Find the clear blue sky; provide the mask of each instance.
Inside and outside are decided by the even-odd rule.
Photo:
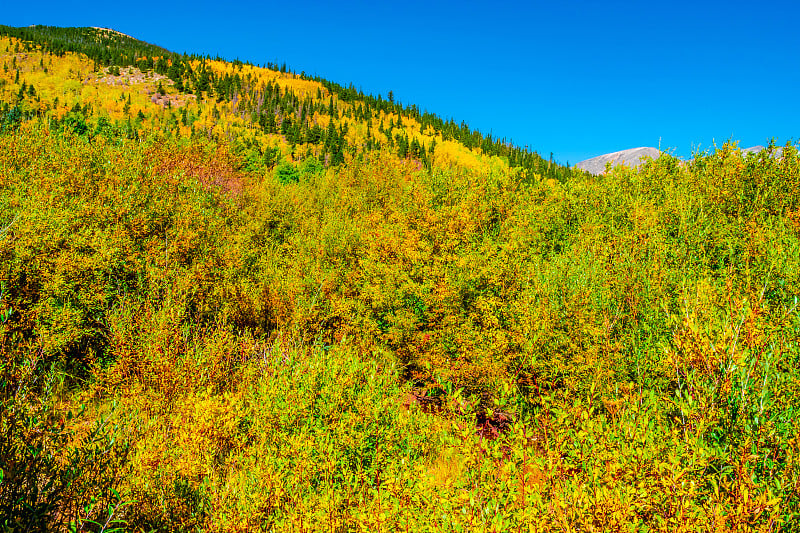
[[[800,138],[800,5],[796,2],[584,2],[430,1],[378,2],[219,2],[171,0],[160,2],[6,2],[0,20],[5,25],[106,26],[177,52],[204,53],[259,63],[284,60],[292,68],[385,96],[392,89],[397,99],[513,141],[565,163],[631,147],[660,145],[680,156],[735,138],[743,147],[766,143],[774,136],[780,144]]]

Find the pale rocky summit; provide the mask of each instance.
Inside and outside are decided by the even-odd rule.
[[[610,162],[612,167],[622,164],[630,167],[637,168],[643,164],[648,157],[656,159],[663,153],[654,147],[639,147],[606,154],[582,161],[576,164],[576,167],[596,175],[604,173],[606,169],[606,164]],[[742,156],[752,153],[759,153],[766,147],[759,145],[741,149]],[[773,151],[773,157],[782,157],[782,148],[779,147]]]
[[[744,155],[750,153],[757,153],[764,149],[765,147],[761,145],[741,149],[742,155]]]
[[[645,159],[649,157],[655,159],[659,157],[661,153],[657,148],[649,147],[639,147],[602,155],[579,162],[576,166],[580,169],[584,170],[593,174],[600,174],[605,172],[606,166],[610,161],[612,167],[622,164],[636,168],[643,164]]]
[[[761,145],[741,149],[742,155],[753,153],[758,153],[767,148]],[[777,158],[781,158],[783,154],[783,147],[778,146],[773,149],[771,156]]]

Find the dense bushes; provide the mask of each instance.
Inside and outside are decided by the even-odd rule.
[[[144,136],[138,140],[100,133],[92,138],[24,122],[18,130],[1,135],[0,251],[3,292],[4,401],[5,461],[19,461],[44,438],[64,444],[63,454],[40,455],[45,479],[65,479],[64,469],[76,456],[107,515],[138,529],[354,528],[358,526],[439,530],[484,526],[500,530],[536,523],[536,529],[651,527],[662,530],[691,528],[790,529],[800,510],[798,495],[797,346],[800,259],[798,151],[787,145],[780,156],[741,154],[729,146],[686,165],[666,156],[643,167],[580,180],[523,182],[511,171],[419,170],[410,162],[378,154],[326,171],[315,163],[252,166],[224,146]],[[118,406],[96,436],[81,440],[60,427],[60,415],[82,403],[89,407],[66,428],[102,420],[114,401]],[[22,369],[64,379],[61,389],[17,396]],[[41,515],[56,525],[66,507],[84,505],[74,491],[54,495]],[[91,462],[94,454],[114,438],[114,462]],[[504,433],[488,422],[502,416],[512,428]]]
[[[47,367],[36,352],[20,359],[20,350],[5,349],[0,367],[0,524],[5,530],[38,531],[64,530],[69,527],[90,531],[100,529],[112,532],[120,522],[120,508],[125,504],[117,490],[122,480],[119,475],[128,451],[124,443],[116,442],[117,426],[108,416],[102,417],[88,413],[83,406],[76,412],[58,407],[58,389],[64,376]]]

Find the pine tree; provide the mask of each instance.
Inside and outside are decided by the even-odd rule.
[[[398,133],[395,137],[397,144],[398,148],[397,153],[398,157],[403,159],[407,157],[408,153],[408,148],[407,139],[404,138],[404,136]]]

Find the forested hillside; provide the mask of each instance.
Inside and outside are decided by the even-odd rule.
[[[796,531],[800,512],[798,295],[800,283],[800,158],[793,144],[746,155],[730,144],[686,163],[666,155],[637,169],[618,168],[601,177],[583,174],[424,111],[274,65],[258,66],[172,53],[106,29],[0,28],[0,350],[0,522],[7,530],[34,531],[396,531]]]
[[[15,103],[22,112],[54,115],[58,119],[98,121],[104,119],[131,136],[144,127],[177,136],[201,136],[235,143],[251,167],[272,167],[280,160],[297,161],[312,157],[327,165],[337,165],[370,151],[386,151],[424,166],[471,166],[500,165],[520,168],[525,176],[539,175],[563,180],[572,171],[501,139],[494,139],[453,120],[395,102],[391,91],[387,99],[366,95],[356,89],[289,71],[285,64],[261,67],[236,61],[232,62],[191,55],[175,54],[110,30],[96,28],[10,27],[0,26],[0,34],[21,39],[12,46],[8,40],[1,44],[11,52],[4,65],[5,91],[18,91]],[[63,71],[51,71],[53,57]]]

